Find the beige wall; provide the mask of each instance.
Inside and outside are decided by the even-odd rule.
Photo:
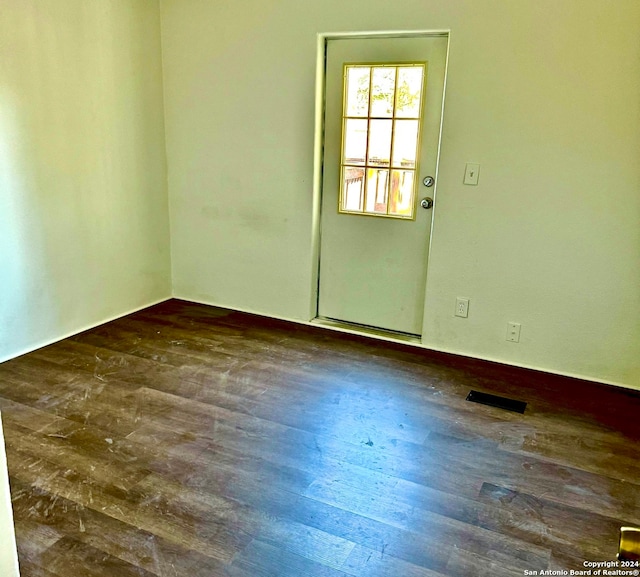
[[[141,0],[3,0],[0,10],[0,361],[91,325],[170,296],[170,274],[159,11],[157,1]]]
[[[640,387],[640,162],[640,5],[634,0],[518,0],[413,0],[394,5],[393,15],[381,0],[341,2],[161,0],[163,48],[156,0],[55,1],[5,0],[0,21],[0,360],[171,295],[171,273],[176,296],[305,321],[313,304],[313,164],[316,33],[358,30],[451,29],[451,50],[442,153],[429,272],[424,342],[426,346],[629,386]],[[479,187],[461,185],[466,161],[482,163]],[[452,316],[455,296],[471,298],[470,318],[464,320]],[[518,345],[505,342],[506,321],[522,322],[522,341]],[[173,266],[170,272],[165,149],[166,124]],[[163,117],[161,57],[164,61],[166,113]]]
[[[316,33],[365,30],[451,29],[449,78],[428,284],[424,343],[430,347],[640,388],[640,56],[640,4],[635,0],[456,0],[409,0],[391,5],[383,0],[336,1],[264,0],[246,1],[161,0],[174,295],[179,297],[307,321],[312,303],[312,257],[314,104]],[[481,162],[480,186],[462,186],[464,163]],[[455,296],[471,298],[470,316],[466,321],[453,316]],[[505,341],[507,320],[523,324],[520,344]]]
[[[17,577],[19,573],[18,570],[18,562],[15,541],[15,533],[13,525],[13,520],[7,471],[5,448],[1,420],[0,422],[0,574],[4,577]]]

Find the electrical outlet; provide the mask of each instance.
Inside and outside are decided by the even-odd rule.
[[[515,342],[515,343],[519,342],[520,338],[521,324],[512,322],[508,322],[507,325],[507,331],[506,340],[510,342]]]
[[[469,303],[469,299],[460,297],[459,296],[456,300],[455,316],[466,318],[468,315]]]

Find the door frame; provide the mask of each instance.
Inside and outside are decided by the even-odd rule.
[[[322,215],[322,197],[324,150],[324,126],[327,48],[329,41],[344,39],[374,39],[430,37],[447,37],[447,46],[443,94],[440,113],[441,117],[435,175],[435,184],[431,192],[435,200],[437,195],[438,181],[444,120],[444,108],[446,97],[451,33],[449,29],[436,30],[384,31],[321,33],[317,34],[316,66],[315,105],[314,144],[313,198],[312,215],[312,265],[309,318],[321,322],[318,316],[320,272],[321,227]],[[430,234],[431,238],[428,249],[427,271],[426,275],[428,284],[430,263],[437,203],[434,203]],[[422,335],[421,339],[425,339],[425,328],[423,320]],[[359,332],[357,328],[351,327],[349,332]],[[361,332],[372,333],[363,328]],[[335,327],[337,323],[330,323]]]

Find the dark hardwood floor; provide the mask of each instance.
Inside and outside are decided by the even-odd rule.
[[[614,561],[620,525],[640,525],[640,396],[629,391],[396,345],[174,300],[150,308],[0,365],[0,397],[22,576],[295,577],[307,576],[406,577],[518,576],[546,569],[584,570],[583,561]],[[528,402],[524,415],[464,400],[471,388]]]

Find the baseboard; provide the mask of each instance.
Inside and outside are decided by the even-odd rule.
[[[6,357],[0,357],[0,363],[10,360],[52,344],[99,326],[128,315],[145,309],[171,299],[171,295],[167,297],[150,302],[144,305],[113,316],[72,331],[48,340],[36,343]]]
[[[624,383],[595,378],[577,373],[567,372],[521,363],[516,363],[502,359],[487,356],[475,355],[460,350],[427,346],[415,340],[408,340],[401,338],[395,338],[391,335],[367,333],[350,327],[317,322],[316,319],[305,320],[270,314],[249,309],[245,309],[210,301],[173,295],[175,299],[204,305],[217,307],[293,323],[321,328],[327,330],[367,337],[378,340],[411,346],[425,350],[454,355],[472,359],[505,365],[523,369],[537,371],[543,373],[576,379],[604,385],[627,389],[633,391],[640,391],[640,385],[636,386]]]
[[[365,332],[349,327],[318,322],[314,319],[308,320],[297,319],[280,315],[270,314],[250,309],[236,307],[204,299],[184,297],[173,295],[150,302],[142,306],[115,315],[54,338],[30,346],[6,357],[0,358],[0,363],[7,361],[91,329],[166,301],[172,298],[203,305],[216,307],[259,316],[332,331],[371,338],[377,340],[384,341],[457,356],[515,367],[565,377],[583,380],[595,383],[627,389],[633,391],[640,391],[640,386],[634,386],[624,383],[595,378],[577,373],[554,370],[538,366],[521,363],[516,363],[502,359],[488,356],[474,355],[464,351],[443,347],[426,346],[420,342],[395,337],[390,335]]]
[[[525,369],[553,375],[586,381],[593,383],[627,389],[633,391],[640,391],[640,386],[636,387],[628,384],[591,377],[576,373],[555,370],[555,369],[542,368],[538,366],[521,363],[517,363],[498,358],[486,356],[477,356],[454,349],[420,346],[425,349],[439,352],[494,363],[511,366],[517,368]]]

